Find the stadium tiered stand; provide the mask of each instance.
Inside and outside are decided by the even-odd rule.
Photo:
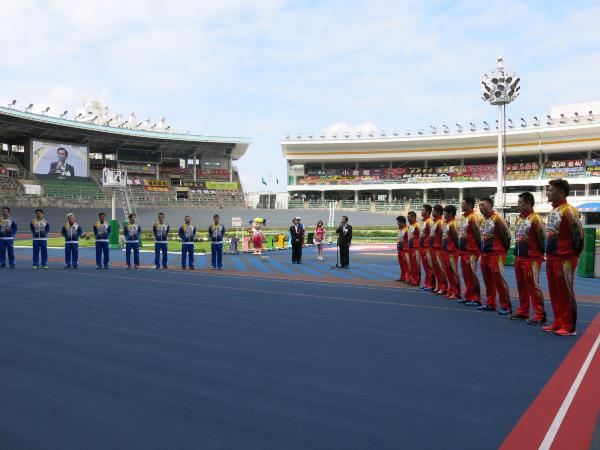
[[[91,179],[70,179],[62,180],[58,179],[40,178],[39,182],[42,187],[45,196],[59,198],[68,198],[95,199],[104,198],[105,195],[96,183]]]
[[[0,195],[11,204],[23,206],[106,206],[111,204],[112,190],[103,188],[101,184],[102,168],[125,169],[129,177],[140,182],[129,186],[131,197],[141,207],[208,207],[245,206],[242,189],[232,163],[243,156],[251,142],[248,138],[198,135],[169,131],[170,127],[156,128],[140,128],[123,124],[112,126],[108,117],[86,122],[76,119],[37,114],[25,109],[0,107],[0,164],[10,164],[10,174],[0,170]],[[49,159],[59,146],[79,146],[81,168],[81,153],[87,158],[89,178],[71,177],[64,179],[52,179],[47,176]],[[38,175],[32,173],[34,154],[47,167],[39,168]],[[24,187],[23,184],[39,185],[35,188]],[[76,153],[72,152],[66,158],[75,158]],[[96,103],[85,106],[96,108]],[[230,179],[238,184],[229,185]],[[192,174],[196,170],[196,181]]]

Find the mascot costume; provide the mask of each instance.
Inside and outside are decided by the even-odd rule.
[[[263,250],[263,244],[265,240],[265,237],[262,230],[263,226],[266,224],[266,220],[262,218],[258,217],[251,221],[252,228],[248,230],[251,234],[251,238],[253,243],[253,254],[257,255],[261,255]]]

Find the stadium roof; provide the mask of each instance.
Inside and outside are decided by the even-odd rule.
[[[492,157],[497,154],[497,130],[493,128],[488,131],[473,131],[465,130],[460,132],[402,136],[384,136],[354,137],[346,134],[342,137],[329,137],[321,138],[307,137],[289,138],[282,141],[282,152],[285,159],[299,162],[322,161],[394,160],[437,159]],[[598,151],[600,147],[600,117],[594,117],[592,121],[582,120],[578,123],[570,122],[547,125],[508,128],[506,132],[506,151],[508,155],[529,154],[538,152],[549,153],[561,153],[577,151]]]
[[[48,116],[4,107],[0,107],[0,142],[16,145],[27,145],[30,139],[41,139],[83,144],[87,146],[91,152],[99,151],[116,150],[120,148],[133,148],[143,150],[160,150],[164,157],[191,157],[196,150],[199,156],[205,152],[210,152],[230,154],[234,160],[241,158],[247,149],[251,142],[250,138],[196,135],[137,130],[133,129],[113,127]]]

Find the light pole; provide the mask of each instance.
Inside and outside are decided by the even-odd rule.
[[[503,188],[504,183],[505,115],[505,106],[517,98],[519,94],[520,86],[518,86],[520,79],[513,73],[507,73],[504,68],[503,58],[500,55],[496,60],[496,67],[491,73],[483,75],[481,79],[483,96],[482,99],[488,102],[492,105],[498,106],[498,148],[497,171],[497,191],[494,202],[496,207],[501,210],[505,206]]]

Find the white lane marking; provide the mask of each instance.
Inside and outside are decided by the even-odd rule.
[[[538,450],[549,450],[556,436],[561,425],[572,402],[586,374],[589,367],[600,344],[600,333],[599,333],[582,366],[565,398],[546,434]]]

